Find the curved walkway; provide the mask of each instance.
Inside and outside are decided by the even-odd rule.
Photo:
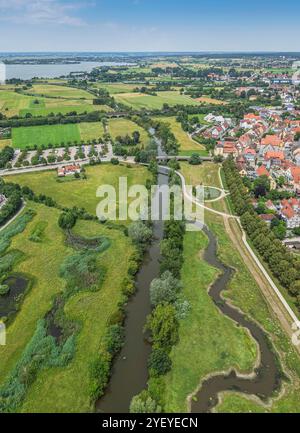
[[[271,302],[269,302],[270,305],[280,320],[288,334],[288,335],[292,336],[295,330],[300,329],[300,323],[299,319],[282,294],[280,290],[276,285],[253,250],[252,249],[247,240],[247,236],[243,228],[239,217],[227,213],[214,210],[200,203],[193,197],[188,194],[186,190],[186,185],[184,176],[180,173],[176,172],[181,179],[183,187],[184,195],[190,200],[198,206],[203,208],[208,211],[218,215],[225,219],[225,229],[230,223],[229,219],[237,221],[242,234],[242,241],[247,251],[266,280],[276,296],[285,314],[287,313],[288,317],[293,321],[287,325],[286,318],[282,317],[279,317],[278,310]],[[265,297],[270,301],[270,296],[271,295],[264,292]],[[220,177],[221,188],[224,190],[224,188],[221,176]],[[239,248],[239,252],[243,258],[243,252]],[[300,351],[300,345],[296,346]],[[219,174],[220,176],[220,169]]]
[[[0,228],[0,232],[2,231],[8,226],[20,215],[24,208],[26,203],[23,200],[22,205],[18,212],[5,224]]]

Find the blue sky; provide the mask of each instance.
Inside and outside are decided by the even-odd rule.
[[[207,51],[300,51],[300,4],[299,0],[225,0],[74,0],[0,0],[0,51]]]

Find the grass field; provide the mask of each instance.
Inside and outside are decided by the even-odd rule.
[[[115,140],[117,136],[124,136],[127,134],[131,136],[134,131],[139,131],[140,133],[140,140],[142,145],[146,145],[149,141],[149,137],[146,131],[138,125],[135,123],[127,119],[110,119],[109,122],[108,127],[108,131],[114,140]]]
[[[48,125],[38,126],[24,127],[12,128],[12,139],[13,147],[23,149],[27,146],[31,146],[38,145],[38,146],[52,144],[59,144],[64,141],[65,143],[77,141],[80,142],[80,135],[79,130],[77,124],[68,124],[64,125]]]
[[[197,101],[201,103],[216,105],[226,105],[227,103],[223,101],[212,98],[207,96],[203,96],[194,100]]]
[[[25,92],[39,96],[54,97],[73,99],[83,99],[90,100],[94,98],[94,96],[88,92],[84,90],[70,87],[57,85],[39,84],[35,84],[29,89]]]
[[[187,132],[183,131],[180,123],[176,121],[176,117],[157,117],[153,118],[163,122],[169,124],[173,133],[180,144],[179,152],[183,155],[190,153],[190,154],[195,153],[192,151],[201,152],[207,154],[206,150],[205,150],[204,146],[199,144],[191,138],[189,136]]]
[[[200,253],[207,245],[207,238],[202,232],[186,234],[184,242],[184,265],[182,271],[182,278],[185,298],[190,302],[191,308],[188,318],[181,322],[179,333],[180,340],[177,346],[173,348],[171,355],[172,363],[172,371],[166,376],[165,389],[166,412],[187,412],[186,397],[196,389],[200,382],[207,374],[235,367],[244,371],[250,371],[255,362],[257,354],[256,345],[244,329],[237,326],[229,319],[222,315],[214,304],[207,292],[209,286],[217,276],[217,271],[202,260]]]
[[[64,105],[66,100],[61,101],[55,101],[56,106],[54,106],[47,101],[45,101],[45,107],[34,108],[24,109],[20,110],[19,114],[24,117],[28,112],[34,116],[46,116],[52,113],[57,114],[61,113],[62,114],[66,114],[72,112],[76,112],[77,114],[81,114],[85,112],[99,111],[103,111],[108,112],[112,110],[110,107],[103,105],[81,104],[77,103],[77,105]],[[69,101],[73,104],[75,102]]]
[[[127,272],[130,256],[133,251],[130,240],[117,230],[109,230],[97,223],[79,221],[74,229],[75,233],[85,236],[107,236],[112,242],[110,248],[100,255],[99,261],[107,270],[107,274],[99,291],[93,292],[82,292],[72,296],[65,306],[66,317],[81,323],[82,327],[76,339],[76,350],[75,357],[66,368],[54,368],[41,371],[28,393],[22,408],[22,412],[88,412],[93,410],[90,399],[91,378],[89,372],[89,368],[92,361],[98,358],[98,354],[107,326],[109,319],[118,309],[118,303],[122,298],[121,291],[122,281]]]
[[[84,140],[92,140],[96,138],[97,139],[104,136],[104,130],[103,126],[101,122],[90,122],[86,123],[84,122],[82,123],[77,124],[79,130],[80,138]]]
[[[7,177],[7,181],[29,186],[34,191],[38,194],[44,194],[52,197],[60,204],[69,207],[77,206],[78,207],[83,207],[89,212],[94,215],[96,214],[96,207],[100,200],[96,195],[96,191],[99,186],[103,184],[113,185],[118,191],[119,177],[127,177],[129,187],[134,184],[144,184],[149,174],[146,168],[138,166],[132,166],[132,168],[128,168],[124,165],[116,166],[109,164],[103,164],[98,166],[86,167],[86,171],[87,179],[77,180],[73,182],[66,182],[58,183],[56,171],[50,171],[35,173],[29,173]]]
[[[128,93],[132,92],[135,88],[139,86],[138,84],[117,83],[97,83],[92,85],[95,86],[93,87],[104,89],[106,90],[112,95],[123,93]]]
[[[92,410],[90,399],[91,380],[89,374],[90,363],[97,358],[101,343],[106,330],[109,318],[118,310],[118,304],[121,300],[121,284],[124,277],[127,273],[129,258],[133,251],[132,243],[118,230],[111,230],[95,222],[79,221],[73,231],[82,236],[105,236],[111,240],[111,247],[98,257],[99,264],[108,270],[100,291],[95,292],[81,292],[70,298],[65,307],[65,313],[67,317],[80,323],[82,327],[76,339],[76,353],[74,358],[66,368],[56,368],[40,371],[35,382],[29,390],[21,410],[25,412],[86,412]],[[64,234],[57,224],[59,214],[58,210],[41,205],[30,203],[30,207],[36,211],[36,215],[23,232],[13,238],[9,251],[18,250],[23,253],[23,260],[14,267],[13,271],[29,274],[33,279],[34,283],[30,291],[26,296],[22,305],[13,322],[7,329],[7,345],[0,347],[1,356],[0,373],[0,386],[14,367],[34,333],[38,320],[44,317],[51,308],[54,296],[64,291],[66,281],[58,276],[61,263],[69,254],[74,254],[74,250],[66,246]],[[29,240],[31,234],[38,224],[43,224],[44,232],[42,243],[37,243]]]
[[[107,112],[113,110],[105,105],[92,105],[93,96],[87,92],[80,90],[63,86],[59,86],[40,84],[42,85],[36,85],[31,89],[27,90],[28,93],[34,93],[38,96],[31,96],[15,92],[13,87],[7,86],[0,90],[0,112],[9,117],[17,115],[24,116],[29,113],[35,116],[45,116],[51,113],[55,114],[60,113],[65,114],[74,111],[78,113],[89,112],[98,110]],[[48,97],[40,96],[44,95]]]
[[[0,90],[0,112],[8,117],[14,116],[15,115],[19,115],[20,110],[28,108],[30,104],[33,99],[32,97],[16,93],[12,90]]]
[[[222,261],[236,270],[227,290],[222,294],[248,316],[257,321],[268,333],[276,349],[280,354],[282,366],[291,378],[291,382],[284,382],[284,388],[285,392],[267,408],[243,395],[229,392],[222,396],[222,402],[217,409],[220,412],[231,412],[235,413],[248,412],[299,412],[300,406],[298,396],[300,391],[300,360],[291,342],[270,310],[266,302],[261,290],[231,240],[225,228],[222,218],[209,212],[205,212],[205,221],[218,239],[219,255]],[[203,377],[201,370],[206,361],[206,354],[210,347],[211,340],[214,333],[213,329],[202,351],[197,350],[205,341],[206,327],[211,325],[211,315],[207,318],[205,323],[201,326],[202,315],[198,317],[198,327],[194,323],[195,313],[186,322],[182,322],[180,329],[180,342],[172,351],[173,366],[171,371],[166,377],[164,393],[167,410],[186,410],[186,398],[197,386]],[[199,252],[206,243],[205,238],[202,234],[193,234],[187,233],[185,240],[186,251],[193,252],[193,256],[187,255],[182,272],[185,292],[193,307],[198,311],[203,306],[203,299],[198,307],[197,302],[195,287],[205,285],[206,289],[210,282],[204,270],[208,265],[199,258]],[[192,167],[181,162],[181,170],[187,181],[193,184],[201,183],[219,187],[218,166],[210,163],[205,163],[200,166]],[[208,363],[208,371],[214,371],[218,363],[214,362]],[[226,210],[225,202],[222,200],[214,204],[219,204],[221,210]],[[188,364],[186,364],[186,352],[194,355],[188,357]],[[200,331],[190,332],[191,325]],[[222,371],[221,360],[219,356],[219,367]],[[223,343],[222,337],[218,341],[218,345]],[[219,327],[213,328],[221,332]],[[209,358],[214,361],[214,355]],[[241,348],[239,354],[244,353]],[[234,360],[238,359],[235,354]]]
[[[157,92],[157,96],[148,95],[136,93],[122,93],[114,95],[116,101],[127,105],[136,109],[148,108],[149,109],[161,109],[165,103],[171,106],[178,105],[199,105],[199,103],[188,96],[182,95],[176,91],[167,91],[165,92]]]
[[[0,371],[0,384],[4,379],[14,366],[33,334],[38,320],[43,317],[51,307],[53,297],[63,289],[65,283],[58,275],[59,266],[66,255],[72,252],[65,246],[63,233],[59,228],[57,223],[59,212],[55,209],[51,209],[41,205],[30,203],[29,207],[35,209],[37,213],[33,219],[27,226],[24,232],[14,237],[9,250],[18,250],[24,253],[24,258],[18,265],[14,267],[13,271],[28,274],[34,278],[34,284],[30,291],[26,296],[21,308],[12,324],[8,327],[7,334],[7,345],[0,347],[1,358]],[[31,232],[38,222],[46,222],[45,234],[45,238],[42,243],[31,242],[29,239]]]
[[[187,184],[195,186],[200,185],[212,186],[221,187],[218,174],[219,169],[218,165],[210,162],[204,162],[200,165],[193,166],[185,162],[180,162],[180,170],[186,180]]]
[[[69,142],[73,144],[76,140],[79,144],[81,140],[88,140],[97,139],[103,136],[104,132],[102,123],[98,122],[89,122],[91,123],[69,124],[48,125],[25,127],[12,128],[12,141],[13,147],[23,149],[27,146],[42,145],[48,146],[50,144],[54,145],[63,143],[67,144]]]

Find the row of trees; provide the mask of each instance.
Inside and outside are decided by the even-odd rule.
[[[12,183],[5,183],[1,177],[0,180],[0,194],[4,195],[7,201],[5,203],[0,209],[0,226],[6,222],[15,215],[17,211],[21,208],[22,202],[22,195],[18,186]]]
[[[233,160],[229,159],[223,164],[227,185],[231,194],[231,198],[235,211],[241,218],[241,222],[252,243],[268,266],[275,278],[278,279],[282,286],[286,288],[291,296],[293,297],[298,308],[300,309],[300,261],[293,255],[287,249],[280,240],[276,239],[276,235],[256,213],[250,201],[250,197],[247,189],[244,185]]]
[[[179,319],[184,317],[188,308],[188,303],[181,297],[182,285],[180,279],[181,268],[183,263],[183,241],[185,230],[185,223],[180,221],[171,220],[164,223],[164,238],[161,243],[161,254],[160,277],[153,280],[150,286],[150,296],[151,304],[153,309],[147,320],[145,330],[151,333],[152,351],[148,361],[148,365],[150,377],[149,388],[133,398],[130,409],[131,413],[158,413],[162,411],[161,392],[159,378],[169,372],[172,366],[172,363],[169,355],[172,348],[178,341]]]
[[[67,124],[85,122],[96,122],[101,120],[106,114],[99,111],[91,111],[93,112],[82,114],[75,114],[69,115],[60,113],[56,115],[51,115],[35,117],[24,117],[14,116],[8,119],[4,119],[0,120],[0,127],[6,127],[37,126],[46,125],[63,124]]]
[[[7,146],[1,151],[0,152],[0,168],[5,168],[8,163],[12,160],[14,156],[14,151],[12,147]]]

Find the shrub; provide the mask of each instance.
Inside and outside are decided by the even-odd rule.
[[[10,289],[8,285],[4,284],[5,285],[0,285],[0,296],[6,295],[9,291]]]
[[[172,363],[170,358],[168,354],[165,350],[161,349],[154,349],[151,354],[148,362],[148,366],[151,374],[151,376],[157,377],[165,374],[171,370]]]

